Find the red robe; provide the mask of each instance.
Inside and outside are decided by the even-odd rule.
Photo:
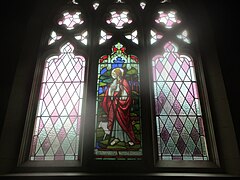
[[[116,119],[123,130],[123,131],[127,133],[132,142],[137,143],[138,141],[135,137],[133,130],[132,123],[130,117],[131,97],[131,90],[127,80],[123,79],[119,81],[121,82],[120,83],[123,87],[127,94],[127,98],[124,99],[126,100],[122,100],[120,99],[121,95],[121,91],[117,92],[114,92],[112,100],[111,98],[108,94],[109,89],[106,90],[102,103],[102,106],[107,115],[108,121],[108,129],[111,131],[113,127],[114,121]]]

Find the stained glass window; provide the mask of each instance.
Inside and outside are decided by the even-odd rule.
[[[132,22],[132,21],[128,16],[129,12],[127,11],[118,12],[114,11],[112,11],[110,12],[111,16],[111,17],[105,21],[109,24],[115,24],[115,28],[118,29],[122,29],[124,26],[124,24],[131,24]]]
[[[116,3],[125,3],[121,0],[116,0]]]
[[[120,43],[118,43],[113,46],[111,55],[104,55],[99,59],[98,72],[97,94],[96,105],[97,109],[96,116],[95,147],[95,156],[96,160],[138,160],[142,159],[141,131],[140,104],[140,97],[139,66],[139,59],[134,55],[126,55],[126,48]]]
[[[96,1],[93,5],[94,10],[98,10],[96,9],[98,8],[100,4],[97,2]]]
[[[60,54],[57,56],[52,56],[46,60],[41,85],[40,97],[39,98],[35,124],[31,148],[30,160],[78,160],[80,126],[81,120],[81,113],[83,96],[85,65],[85,58],[82,56],[76,56],[73,52],[74,48],[70,43],[66,43],[60,50]]]
[[[88,33],[88,31],[85,31],[81,33],[76,35],[75,38],[75,39],[80,40],[80,42],[84,44],[85,45],[87,45]]]
[[[137,34],[138,34],[137,30],[134,30],[132,33],[125,35],[126,38],[132,40],[133,43],[134,41],[134,43],[138,44],[138,39]]]
[[[161,3],[163,4],[164,3],[168,3],[172,1],[170,0],[160,0]]]
[[[159,33],[153,30],[151,30],[150,33],[151,37],[150,40],[150,44],[154,44],[154,43],[158,41],[156,40],[163,39],[161,38],[164,36]]]
[[[99,44],[101,44],[107,41],[107,40],[112,38],[112,35],[111,34],[106,32],[103,30],[101,30],[100,35]]]
[[[178,48],[174,43],[168,42],[164,47],[164,53],[156,56],[152,60],[155,105],[157,132],[158,148],[160,160],[208,160],[208,154],[203,123],[203,119],[197,85],[193,60],[189,56],[178,53]]]
[[[79,4],[74,0],[72,0],[73,5],[74,4]]]
[[[75,28],[73,27],[77,24],[82,24],[84,22],[81,17],[81,12],[76,12],[73,14],[71,14],[68,12],[64,13],[63,14],[63,18],[60,20],[58,22],[59,25],[66,25],[64,26],[68,29],[66,30],[71,30]]]
[[[140,3],[140,7],[143,9],[145,9],[146,3],[147,2],[141,1]]]
[[[130,8],[132,4],[121,0],[114,0],[110,7],[96,1],[82,3],[83,7],[79,8],[80,4],[73,0],[67,7],[71,7],[58,16],[56,24],[46,42],[47,46],[53,48],[55,53],[59,50],[57,55],[50,54],[45,60],[40,90],[36,112],[34,128],[30,149],[29,159],[33,161],[38,160],[84,160],[79,154],[92,154],[95,161],[115,160],[120,161],[127,160],[133,160],[138,162],[145,159],[143,150],[145,145],[149,143],[153,147],[157,147],[158,155],[158,160],[209,160],[204,127],[205,118],[202,113],[197,82],[195,75],[194,62],[190,56],[182,54],[174,40],[180,44],[184,44],[185,48],[189,47],[191,42],[188,33],[175,10],[165,11],[170,1],[159,1],[159,5],[151,13],[148,7],[155,5],[148,1],[132,2],[139,11],[135,13],[134,8]],[[151,91],[145,93],[146,97],[142,98],[140,90],[140,68],[143,76],[149,77],[153,76],[153,81],[147,82],[145,78],[141,79],[141,84],[148,85],[149,89],[153,89],[154,101],[153,112],[150,106],[144,108],[143,104],[151,101]],[[155,132],[153,128],[149,130],[157,140],[156,146],[152,142],[143,144],[145,130],[142,126],[142,119],[148,127],[157,127]],[[97,83],[95,95],[92,101],[88,94],[84,98],[83,91],[86,83],[90,88]],[[87,139],[85,133],[79,130],[86,127],[94,127],[91,139]],[[82,106],[95,112],[91,117],[82,118]],[[87,73],[91,75],[85,84],[85,60],[84,55],[90,59]],[[89,7],[92,15],[90,23],[81,10]],[[145,68],[144,65],[149,65],[149,61],[152,62],[152,74],[148,74],[149,66]],[[91,153],[89,148],[85,151],[85,144],[91,142]],[[144,17],[145,12],[158,16]],[[153,53],[157,55],[152,58],[148,56]],[[138,22],[139,18],[143,18],[143,22]],[[93,107],[88,106],[93,103],[97,106]],[[144,113],[145,110],[156,113]],[[98,81],[91,81],[95,76]],[[139,12],[144,16],[138,17]],[[128,51],[133,53],[127,53],[126,46]]]
[[[158,24],[163,24],[165,28],[170,29],[172,28],[174,24],[178,24],[181,23],[181,20],[178,19],[176,15],[176,11],[170,11],[167,13],[164,12],[164,11],[160,11],[158,12],[159,16],[156,20],[155,18],[155,22],[160,23]]]
[[[189,44],[191,43],[190,39],[188,38],[188,34],[187,30],[184,30],[182,33],[177,35],[178,38],[183,40],[185,42]]]
[[[51,36],[51,37],[48,42],[48,45],[52,44],[58,40],[61,39],[62,36],[58,35],[57,35],[55,31],[52,31]]]

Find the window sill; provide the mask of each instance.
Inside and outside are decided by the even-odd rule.
[[[155,165],[155,167],[164,168],[206,168],[206,169],[210,168],[215,169],[219,169],[219,166],[213,162],[211,161],[196,161],[198,160],[190,161],[186,161],[188,160],[182,161],[177,161],[166,160],[162,161],[157,161]]]
[[[33,179],[31,178],[38,179],[57,179],[61,178],[65,179],[65,178],[69,179],[71,178],[72,179],[81,177],[81,179],[87,178],[86,179],[101,177],[109,178],[114,177],[128,177],[140,179],[150,179],[158,177],[161,177],[161,179],[190,179],[188,178],[200,179],[207,178],[205,179],[212,178],[218,178],[216,179],[223,178],[239,178],[239,176],[237,176],[226,174],[206,173],[141,173],[91,173],[66,173],[63,172],[59,173],[15,173],[0,175],[0,177],[7,178],[19,179],[23,178],[24,180],[27,179]]]

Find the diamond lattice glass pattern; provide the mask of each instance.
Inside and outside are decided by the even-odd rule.
[[[170,42],[168,42],[164,47],[165,51],[162,55],[158,55],[154,57],[152,62],[153,68],[154,94],[156,118],[159,159],[164,160],[208,160],[208,156],[206,143],[203,123],[203,119],[201,110],[199,97],[193,62],[188,56],[179,54],[177,46]]]
[[[79,141],[79,137],[81,114],[83,96],[85,61],[84,57],[80,56],[75,56],[73,53],[74,48],[69,42],[61,48],[61,54],[57,56],[53,56],[47,59],[44,70],[37,112],[33,137],[31,148],[30,157],[31,160],[78,160]]]

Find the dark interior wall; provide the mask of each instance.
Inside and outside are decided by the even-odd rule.
[[[239,78],[239,63],[239,57],[238,55],[239,47],[238,43],[239,39],[239,21],[238,16],[239,16],[237,8],[237,1],[226,1],[222,0],[216,1],[203,0],[212,25],[215,37],[217,51],[223,77],[227,95],[231,113],[238,141],[238,145],[240,148],[240,120],[238,112],[239,102],[239,87],[240,83]]]
[[[15,0],[7,1],[4,5],[7,14],[6,17],[7,24],[5,24],[3,29],[5,33],[4,38],[4,42],[7,42],[4,48],[5,53],[7,56],[7,60],[4,61],[4,65],[1,70],[3,75],[2,79],[3,83],[0,89],[1,98],[2,104],[1,102],[0,121],[0,133],[2,128],[4,119],[8,104],[8,102],[14,80],[15,72],[21,55],[22,47],[24,40],[27,35],[26,33],[29,19],[34,9],[35,0],[28,1],[28,0],[21,1]]]
[[[238,142],[240,142],[240,124],[240,120],[237,112],[239,105],[238,99],[239,93],[238,87],[239,81],[239,76],[237,73],[239,61],[239,57],[237,57],[238,50],[236,45],[238,36],[237,32],[239,23],[237,17],[237,6],[235,1],[213,0],[202,0],[206,7],[207,12],[209,15],[210,21],[212,25],[215,37],[217,50],[225,85],[230,107],[231,112],[236,132],[238,138]],[[14,77],[16,68],[21,55],[22,45],[24,41],[24,37],[27,36],[27,28],[29,19],[31,15],[34,10],[36,0],[26,1],[10,0],[12,1],[7,1],[8,19],[12,19],[7,24],[4,29],[6,31],[6,35],[3,39],[7,38],[7,46],[5,46],[6,50],[5,51],[7,55],[7,59],[4,66],[2,66],[3,70],[3,75],[1,89],[1,99],[0,128],[0,132],[3,126],[3,122],[8,104],[9,97],[11,92],[12,85],[14,81]]]

